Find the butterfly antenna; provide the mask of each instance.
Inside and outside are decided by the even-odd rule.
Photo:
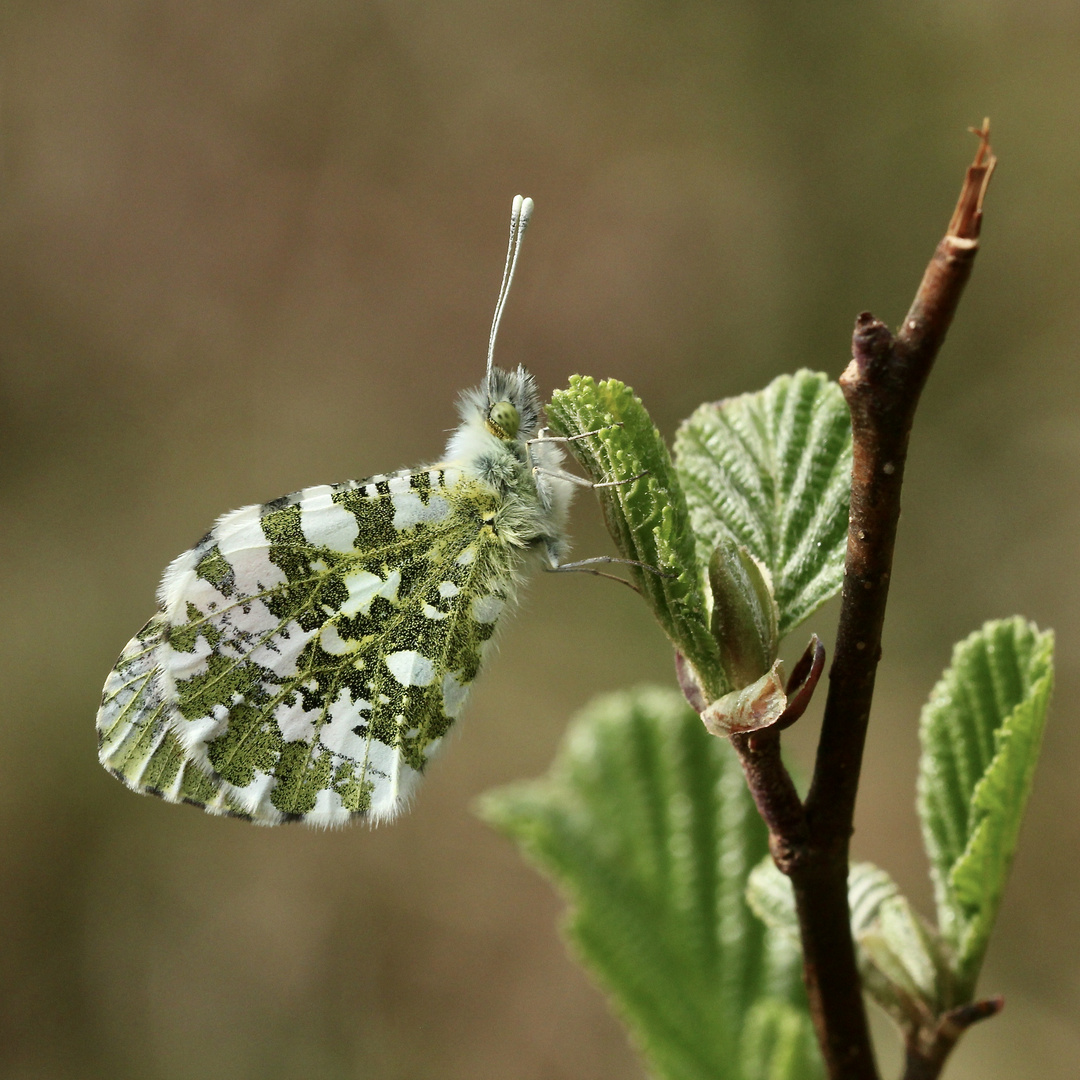
[[[513,199],[508,249],[501,285],[495,309],[489,340],[484,388],[488,406],[492,405],[491,396],[491,382],[495,341],[508,294],[519,256],[524,233],[530,219],[534,204],[531,198],[518,195]]]

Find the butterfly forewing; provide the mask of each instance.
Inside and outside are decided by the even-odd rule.
[[[167,709],[157,673],[158,651],[167,624],[163,614],[157,614],[128,644],[106,682],[98,724],[101,761],[132,789],[150,792],[176,802],[189,801],[213,811],[251,818],[238,801],[231,798],[226,786],[191,759],[167,721]]]
[[[227,514],[197,546],[170,565],[160,589],[161,612],[128,645],[107,682],[98,721],[102,762],[132,788],[267,823],[296,818],[333,825],[359,813],[379,821],[401,810],[426,761],[457,716],[510,590],[520,555],[491,528],[499,508],[489,489],[454,468],[436,467],[318,488]]]

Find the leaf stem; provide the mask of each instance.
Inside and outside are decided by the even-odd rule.
[[[975,160],[968,170],[953,217],[926,270],[908,315],[896,335],[868,312],[858,316],[853,337],[853,359],[839,381],[851,413],[854,451],[847,556],[835,655],[813,777],[805,806],[792,806],[791,783],[779,756],[779,737],[733,738],[758,807],[770,828],[772,852],[779,868],[791,878],[800,924],[806,982],[812,1015],[830,1080],[878,1080],[851,934],[847,887],[849,842],[881,641],[909,437],[920,394],[948,330],[977,253],[983,198],[996,161],[989,145],[989,124],[984,123]],[[930,1080],[937,1072],[910,1072],[906,1080]],[[952,1047],[943,1047],[937,1071]]]

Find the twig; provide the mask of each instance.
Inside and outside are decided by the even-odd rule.
[[[903,1080],[936,1080],[946,1060],[962,1034],[974,1024],[998,1014],[1004,1006],[1004,997],[996,996],[953,1009],[941,1017],[936,1027],[926,1037],[909,1040],[906,1050]]]
[[[868,312],[858,316],[853,339],[853,360],[839,380],[851,413],[854,451],[847,556],[835,655],[813,778],[805,805],[800,806],[779,756],[779,734],[767,740],[764,733],[733,739],[759,809],[770,828],[772,852],[779,868],[792,879],[803,947],[804,973],[812,1014],[830,1080],[878,1080],[856,963],[847,896],[848,854],[860,769],[874,685],[891,570],[908,441],[919,397],[948,329],[977,252],[983,197],[996,161],[989,147],[989,122],[975,132],[981,140],[947,232],[930,261],[911,308],[896,336]],[[912,1073],[909,1080],[930,1080],[937,1072]]]

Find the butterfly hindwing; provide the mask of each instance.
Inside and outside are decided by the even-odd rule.
[[[520,555],[492,526],[499,507],[488,490],[453,467],[435,467],[333,486],[321,486],[225,515],[201,542],[170,565],[159,593],[162,610],[127,647],[109,678],[98,720],[102,761],[132,788],[269,824],[293,818],[331,825],[362,814],[374,821],[390,817],[403,807],[425,763],[458,715],[500,611],[510,596]]]

